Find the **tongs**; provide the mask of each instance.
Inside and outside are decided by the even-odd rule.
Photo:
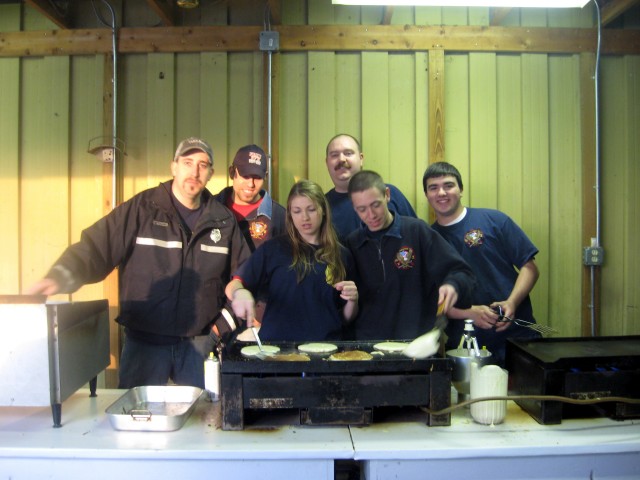
[[[499,316],[497,322],[511,322],[519,326],[529,328],[533,330],[538,332],[543,335],[551,335],[559,332],[553,328],[549,326],[537,324],[537,323],[526,320],[521,319],[511,318],[505,315],[504,314],[501,306],[497,306],[494,310]]]

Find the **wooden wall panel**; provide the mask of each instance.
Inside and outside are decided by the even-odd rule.
[[[513,200],[522,197],[523,153],[522,149],[524,132],[523,127],[522,76],[522,61],[520,55],[499,55],[497,59],[497,119],[499,127],[498,140],[498,162],[497,175],[499,179],[498,198],[497,208],[508,214],[513,214],[514,207],[519,204]],[[520,217],[520,210],[517,215]]]
[[[279,121],[281,133],[279,139],[280,148],[279,152],[278,187],[277,196],[281,204],[285,205],[290,188],[296,178],[304,178],[307,172],[306,168],[308,153],[308,122],[310,121],[308,101],[309,99],[307,58],[306,54],[293,53],[295,54],[281,54],[280,103],[279,107],[280,115]],[[324,148],[318,144],[318,148],[322,149],[319,161],[324,164],[322,153]]]
[[[325,141],[325,147],[330,138],[339,133],[348,133],[360,139],[362,135],[361,128],[361,113],[362,109],[361,86],[362,79],[361,74],[361,59],[360,54],[348,52],[336,53],[336,82],[335,95],[336,99],[335,108],[335,131],[327,137]],[[323,159],[325,150],[323,147],[321,154]],[[328,185],[332,185],[330,181]]]
[[[279,53],[280,61],[280,77],[279,116],[278,120],[280,129],[278,168],[278,191],[274,192],[279,199],[281,204],[285,205],[290,188],[296,178],[304,178],[307,172],[306,167],[310,153],[308,145],[309,99],[310,92],[308,87],[310,82],[308,64],[308,55],[301,53]],[[296,0],[282,0],[283,23],[297,25],[306,23],[306,13],[304,9],[304,3]]]
[[[434,7],[415,7],[415,23],[418,25],[440,25],[444,24],[442,20],[442,8]]]
[[[147,55],[128,55],[121,57],[119,65],[120,105],[118,123],[121,138],[125,141],[127,154],[122,160],[120,164],[123,175],[123,200],[129,199],[135,194],[147,188],[146,169],[146,158],[149,153],[146,150],[147,138],[146,113],[148,100],[147,95]],[[167,179],[170,175],[169,164],[175,150],[175,145],[167,152],[163,152],[167,160],[166,165]]]
[[[20,203],[19,162],[20,74],[20,59],[16,58],[0,59],[0,84],[2,91],[0,98],[0,163],[0,189],[3,193],[3,200],[0,204],[0,216],[3,220],[4,225],[2,239],[0,243],[0,291],[4,294],[19,294],[21,288],[20,249],[20,234],[19,213]],[[18,31],[20,27],[20,5],[0,5],[0,31]]]
[[[176,55],[168,53],[148,54],[146,76],[146,94],[147,98],[145,116],[146,130],[145,161],[146,179],[139,185],[144,189],[153,187],[170,177],[170,165],[176,146],[174,131],[176,119]]]
[[[103,55],[98,56],[74,57],[71,64],[71,85],[70,166],[70,190],[69,201],[71,242],[79,241],[82,230],[103,217],[103,160],[87,152],[90,139],[101,136],[103,112],[102,92],[104,69]],[[93,300],[103,297],[103,286],[99,283],[85,286],[72,295],[73,300]]]
[[[498,184],[497,171],[496,74],[496,55],[492,53],[471,53],[469,57],[470,80],[469,84],[470,98],[470,179],[467,197],[469,206],[481,206],[487,208],[497,208],[497,188]]]
[[[236,150],[232,150],[227,143],[229,132],[229,125],[227,113],[229,109],[229,94],[228,55],[224,53],[203,53],[198,55],[200,59],[199,67],[200,86],[198,98],[200,107],[199,114],[199,124],[193,127],[193,131],[211,144],[214,154],[214,174],[207,187],[211,192],[217,193],[229,184],[228,165],[233,159]],[[181,130],[176,137],[175,142],[194,133]],[[180,123],[176,126],[180,129]]]
[[[628,126],[627,143],[627,151],[625,155],[627,172],[625,189],[628,193],[626,197],[628,202],[625,210],[626,237],[625,254],[627,267],[624,271],[624,303],[625,309],[621,325],[605,332],[640,335],[640,257],[637,246],[640,235],[640,195],[637,190],[640,183],[640,141],[637,136],[640,129],[640,102],[640,57],[626,57],[624,61],[626,85],[625,92],[627,100],[625,115],[625,119]]]
[[[424,52],[418,52],[412,56],[415,63],[414,73],[415,133],[414,141],[415,157],[415,169],[416,173],[414,181],[414,185],[416,200],[412,202],[416,210],[418,217],[428,222],[428,203],[424,194],[422,179],[424,172],[428,166],[429,150],[430,148],[428,135],[429,101],[428,81],[429,74],[428,70],[429,58],[428,54]],[[444,82],[444,60],[442,66],[443,70],[441,75]],[[444,97],[444,87],[442,94]]]
[[[454,164],[462,174],[464,186],[464,202],[467,203],[472,189],[469,183],[470,153],[470,98],[469,83],[470,79],[469,54],[450,54],[445,56],[445,115],[446,119],[445,136],[445,161]]]
[[[21,92],[23,99],[22,103],[20,155],[21,194],[20,205],[22,247],[21,254],[24,287],[30,285],[44,275],[49,267],[68,244],[70,239],[69,222],[69,185],[70,179],[69,160],[69,57],[47,57],[43,59],[23,60]],[[51,219],[56,220],[53,229]],[[67,299],[65,295],[57,299]]]
[[[522,195],[513,210],[505,206],[506,210],[528,235],[540,251],[536,260],[539,270],[545,274],[540,276],[532,294],[537,316],[542,320],[548,320],[547,312],[549,296],[548,281],[550,268],[549,261],[550,244],[549,223],[549,102],[547,56],[543,54],[522,54],[522,77],[523,127],[522,158],[523,162],[522,179]]]
[[[175,138],[173,143],[177,144],[181,139],[191,136],[198,136],[200,128],[202,103],[209,95],[202,95],[201,76],[200,72],[204,70],[201,65],[201,61],[200,54],[194,53],[186,54],[176,55],[175,60],[175,91],[171,94],[175,96]],[[164,155],[170,158],[171,160],[171,155]]]
[[[602,79],[601,116],[600,120],[603,138],[601,160],[603,168],[601,197],[603,206],[601,218],[602,232],[602,243],[605,253],[602,271],[602,315],[601,332],[606,335],[621,334],[640,334],[640,308],[638,303],[640,279],[638,271],[639,257],[637,247],[640,201],[636,192],[640,179],[638,169],[639,148],[637,139],[638,125],[638,109],[640,86],[640,63],[637,58],[618,57],[605,59],[602,63],[605,74]]]
[[[382,159],[388,167],[384,177],[387,182],[392,184],[399,188],[412,205],[416,205],[418,192],[423,196],[421,191],[416,191],[415,178],[423,173],[424,161],[418,162],[416,152],[417,137],[426,145],[427,131],[417,132],[415,127],[417,114],[416,99],[415,71],[416,67],[414,55],[401,54],[403,55],[390,54],[388,60],[389,75],[388,98],[388,145],[387,156]],[[410,119],[411,126],[406,125],[407,119]],[[425,116],[425,110],[421,108],[421,114]]]
[[[255,87],[261,85],[262,71],[261,63],[258,68],[254,61],[255,56],[261,54],[249,53],[237,53],[229,55],[228,62],[228,76],[234,81],[229,84],[229,102],[228,121],[230,126],[228,140],[228,149],[229,163],[239,147],[252,143],[262,144],[262,137],[260,127],[263,115],[261,104],[262,99],[261,90]]]
[[[335,107],[337,103],[336,96],[336,54],[327,52],[308,53],[307,73],[308,83],[308,91],[307,96],[308,100],[307,121],[309,134],[306,155],[306,165],[300,173],[303,177],[317,182],[322,186],[324,191],[328,191],[333,185],[327,172],[324,154],[328,140],[337,133]]]
[[[548,197],[549,207],[549,248],[544,257],[548,259],[548,301],[546,305],[535,288],[534,297],[539,312],[543,308],[547,309],[547,317],[537,316],[541,322],[546,322],[561,332],[562,336],[579,336],[581,332],[580,324],[581,312],[581,277],[582,211],[579,193],[582,185],[582,164],[580,141],[580,84],[570,80],[579,77],[579,62],[576,56],[550,56],[549,61],[549,193]]]
[[[626,271],[628,263],[627,252],[627,239],[628,227],[625,223],[629,190],[629,185],[627,181],[628,165],[624,162],[613,161],[625,157],[629,144],[629,132],[627,123],[614,121],[615,117],[627,119],[627,100],[624,95],[627,85],[624,57],[606,59],[602,62],[606,72],[602,77],[604,87],[601,98],[601,111],[600,124],[603,137],[601,158],[602,166],[601,212],[602,230],[601,243],[605,252],[605,263],[602,269],[602,320],[600,328],[601,333],[619,331],[625,315],[626,308],[624,295]],[[611,89],[611,85],[615,81],[616,87]]]
[[[389,162],[389,132],[390,128],[389,121],[389,71],[388,54],[384,52],[362,52],[362,148],[366,155],[366,163],[365,168],[378,172],[385,181],[389,182],[389,176],[391,169]],[[398,168],[394,164],[394,169]]]

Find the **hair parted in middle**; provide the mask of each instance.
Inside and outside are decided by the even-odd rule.
[[[292,248],[293,261],[291,267],[296,271],[298,283],[303,280],[305,276],[313,270],[313,259],[327,265],[327,278],[331,280],[332,285],[346,279],[346,272],[340,252],[341,246],[332,223],[330,208],[322,189],[318,184],[309,180],[300,180],[293,185],[288,196],[286,218],[286,229]],[[311,200],[318,209],[322,219],[319,235],[320,244],[317,249],[305,241],[295,227],[291,214],[291,204],[293,199],[302,195]]]

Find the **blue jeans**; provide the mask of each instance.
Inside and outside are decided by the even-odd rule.
[[[140,341],[126,335],[123,349],[121,355],[119,373],[119,388],[126,389],[138,386],[165,385],[171,380],[176,384],[204,388],[204,361],[213,347],[213,340],[207,335],[183,339],[173,345],[155,345]]]

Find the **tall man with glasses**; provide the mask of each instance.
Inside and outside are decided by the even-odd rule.
[[[180,142],[170,166],[173,179],[138,194],[83,231],[80,241],[68,247],[42,280],[38,281],[24,293],[49,295],[74,292],[85,284],[101,281],[117,266],[119,273],[120,312],[116,321],[124,327],[125,340],[119,366],[119,388],[172,383],[200,387],[204,386],[203,362],[221,336],[235,328],[235,319],[224,309],[225,299],[224,288],[232,273],[249,256],[250,251],[232,213],[213,198],[206,186],[214,172],[212,148],[205,141],[193,137]]]

